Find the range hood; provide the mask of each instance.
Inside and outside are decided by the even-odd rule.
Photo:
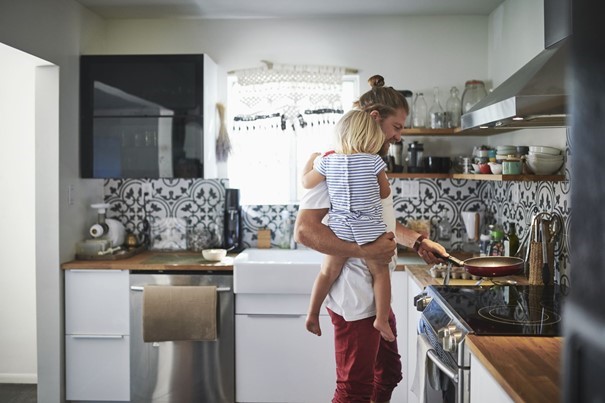
[[[553,0],[545,0],[545,49],[479,102],[468,112],[461,117],[461,126],[463,130],[488,128],[499,129],[509,129],[533,127],[548,127],[565,126],[567,97],[565,81],[566,71],[570,41],[568,37],[571,31],[570,24],[566,33],[557,32],[556,43],[550,33],[553,27],[559,28],[563,25],[561,21],[570,19],[568,5],[562,6],[552,11]]]

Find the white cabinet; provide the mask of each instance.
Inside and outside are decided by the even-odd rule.
[[[280,295],[236,294],[236,402],[325,402],[331,399],[336,385],[333,330],[331,322],[324,308],[320,317],[322,336],[318,337],[308,332],[305,327],[306,311],[310,295]]]
[[[475,355],[471,353],[471,361],[470,396],[470,403],[490,402],[491,403],[512,403],[513,401],[500,384],[499,384]]]
[[[408,384],[411,383],[406,372],[407,352],[407,348],[408,330],[407,332],[408,321],[407,317],[408,315],[407,306],[409,298],[408,293],[408,274],[404,271],[394,271],[391,277],[392,301],[391,306],[396,318],[397,330],[397,341],[399,353],[401,355],[402,365],[403,379],[395,389],[391,399],[392,402],[405,402],[407,399],[407,394]]]
[[[65,275],[65,328],[66,396],[66,400],[81,400],[130,401],[129,318],[129,272],[113,270],[68,270]]]
[[[411,275],[408,275],[408,284],[407,313],[407,333],[407,361],[406,359],[407,369],[406,374],[408,378],[407,402],[418,402],[418,398],[415,394],[411,392],[412,383],[416,372],[417,350],[417,326],[422,312],[417,311],[413,301],[414,297],[422,292],[422,289],[414,280]]]

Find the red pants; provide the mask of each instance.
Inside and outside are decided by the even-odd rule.
[[[398,353],[397,342],[387,342],[373,326],[375,316],[355,321],[347,322],[344,318],[328,309],[334,327],[337,385],[332,403],[375,402],[385,402],[390,400],[392,392],[402,378],[401,358]],[[397,337],[395,317],[391,309],[389,316],[389,323],[393,332]]]

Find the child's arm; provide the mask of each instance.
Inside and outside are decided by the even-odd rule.
[[[384,199],[389,196],[391,190],[387,175],[386,174],[385,170],[383,170],[377,175],[380,192],[380,199]]]
[[[303,176],[307,173],[313,169],[315,159],[322,154],[317,152],[316,153],[312,153],[310,157],[303,167],[302,174]]]
[[[311,156],[303,168],[303,172],[301,180],[303,188],[310,189],[314,187],[326,178],[318,172],[313,168],[315,159],[322,154],[318,153],[312,153]]]

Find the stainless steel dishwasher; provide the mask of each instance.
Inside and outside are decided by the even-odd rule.
[[[133,271],[130,275],[130,316],[131,338],[130,353],[131,403],[178,403],[209,402],[218,403],[235,401],[234,310],[233,277],[231,273],[201,272],[165,272]],[[143,341],[142,310],[143,290],[145,285],[200,286],[212,285],[217,287],[217,325],[218,339],[214,341],[184,341],[147,343]]]

